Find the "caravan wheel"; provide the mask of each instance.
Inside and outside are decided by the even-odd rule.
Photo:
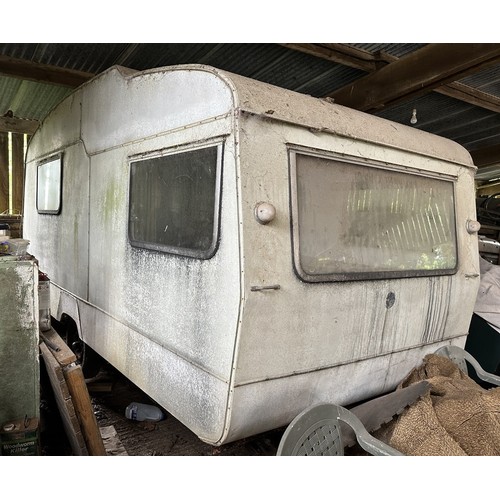
[[[78,334],[78,330],[75,321],[69,316],[64,313],[61,317],[61,321],[53,320],[53,327],[75,354],[78,363],[81,365],[83,374],[86,379],[91,378],[96,376],[105,363],[104,359],[81,339]]]

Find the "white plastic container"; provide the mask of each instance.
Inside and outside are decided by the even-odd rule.
[[[5,241],[10,239],[10,228],[8,224],[0,223],[0,241]]]
[[[142,421],[159,421],[165,419],[165,415],[163,413],[158,407],[151,405],[135,402],[131,402],[125,410],[125,417],[131,420]]]
[[[11,255],[20,256],[26,255],[29,244],[29,240],[18,238],[10,238],[6,240],[3,238],[0,244],[0,253]]]

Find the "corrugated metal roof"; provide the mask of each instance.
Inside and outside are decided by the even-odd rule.
[[[41,43],[37,44],[0,44],[0,54],[19,59],[25,59],[33,62],[92,73],[98,73],[114,64],[116,60],[128,46],[128,44],[120,44],[100,43],[96,44],[86,43]]]
[[[493,95],[500,96],[500,65],[495,65],[477,73],[462,79],[461,82],[472,87],[492,94]]]
[[[474,107],[446,96],[434,92],[425,96],[377,113],[377,115],[387,119],[412,126],[410,122],[414,108],[417,113],[417,123],[414,127],[454,140],[470,150],[474,150],[494,145],[500,143],[500,115],[482,108]]]
[[[366,73],[347,64],[342,64],[274,43],[147,43],[143,44],[113,43],[15,43],[0,45],[0,55],[92,74],[98,73],[115,64],[139,70],[162,66],[195,63],[201,63],[320,98],[357,80]],[[500,114],[436,93],[432,92],[424,96],[378,112],[379,116],[401,123],[409,124],[413,107],[417,109],[418,123],[414,126],[455,140],[470,150],[500,144]],[[13,78],[0,76],[0,116],[10,109],[16,117],[41,120],[70,90],[66,87],[18,80]],[[463,78],[461,83],[500,99],[500,64]],[[427,45],[420,43],[352,43],[343,45],[352,47],[374,55],[380,52],[400,58]]]
[[[41,121],[49,113],[51,109],[61,101],[72,89],[55,85],[16,79],[14,78],[4,77],[0,79],[0,116],[11,109],[15,117]]]
[[[409,43],[403,43],[399,44],[391,43],[355,43],[351,44],[348,44],[360,49],[362,49],[373,54],[380,52],[384,52],[399,58],[404,56],[416,50],[425,46],[427,44]]]
[[[275,85],[319,97],[359,78],[362,72],[303,53],[292,51],[277,44],[259,44],[147,44],[139,47],[121,63],[127,66],[140,70],[153,67],[192,63],[204,64],[266,82]]]

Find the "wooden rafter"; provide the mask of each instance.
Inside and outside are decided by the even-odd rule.
[[[387,106],[425,94],[442,85],[452,82],[492,64],[498,63],[500,59],[500,44],[430,44],[392,63],[391,63],[343,88],[331,93],[328,97],[334,98],[338,103],[367,112],[381,109]]]
[[[287,43],[281,44],[285,47],[311,55],[336,63],[368,72],[374,72],[377,68],[377,61],[374,55],[366,51],[341,44],[294,44]]]
[[[0,55],[0,74],[18,78],[64,86],[73,88],[77,87],[94,76],[94,74],[86,72],[68,69],[46,64],[36,63],[26,60],[17,59],[10,57]]]
[[[364,50],[348,46],[344,44],[281,44],[289,48],[306,53],[327,60],[365,71],[371,75],[375,73],[383,67],[390,66],[394,69],[394,64],[402,59],[383,53],[373,54]],[[407,84],[404,91],[399,93],[397,102],[417,96],[415,90],[420,93],[434,91],[473,105],[496,112],[500,112],[500,99],[492,95],[458,82],[443,83],[437,78],[441,73],[441,67],[436,63],[434,69],[435,73],[433,83],[427,78],[426,87],[419,86],[410,90]],[[433,46],[432,51],[427,49],[428,56],[433,57],[432,52],[445,49],[449,51],[458,51],[466,46],[474,45],[477,52],[469,61],[472,65],[465,70],[462,65],[459,73],[455,71],[453,78],[463,77],[467,73],[479,70],[487,64],[493,64],[498,61],[498,44],[429,44]],[[366,90],[366,84],[363,89],[356,88],[358,81],[340,91],[336,98],[337,102],[342,103],[340,92],[356,94]],[[480,59],[481,53],[485,46],[487,50],[493,49],[494,55],[485,61]],[[386,107],[392,100],[386,96],[386,101],[381,104]],[[415,66],[414,73],[418,76],[422,68]],[[336,92],[332,92],[328,95],[335,97]],[[412,54],[420,53],[424,49],[420,49]],[[380,85],[372,80],[372,86]],[[424,60],[421,64],[430,65]],[[414,61],[406,64],[411,66]],[[402,82],[396,82],[398,86]],[[478,60],[474,60],[476,55]]]
[[[498,113],[500,113],[500,98],[495,96],[478,90],[474,88],[459,82],[453,82],[435,89],[433,90],[436,92],[484,109]]]
[[[15,117],[0,117],[0,132],[13,132],[15,133],[32,135],[38,127],[39,123],[37,120],[20,119]]]

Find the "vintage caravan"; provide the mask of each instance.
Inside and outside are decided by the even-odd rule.
[[[24,233],[41,268],[51,278],[51,307],[53,319],[71,318],[82,340],[206,442],[218,445],[288,424],[304,408],[321,400],[347,405],[391,391],[427,354],[446,344],[464,346],[479,283],[479,265],[473,165],[469,154],[455,142],[321,100],[202,65],[186,65],[137,72],[115,66],[80,87],[52,111],[33,136],[27,152]]]

